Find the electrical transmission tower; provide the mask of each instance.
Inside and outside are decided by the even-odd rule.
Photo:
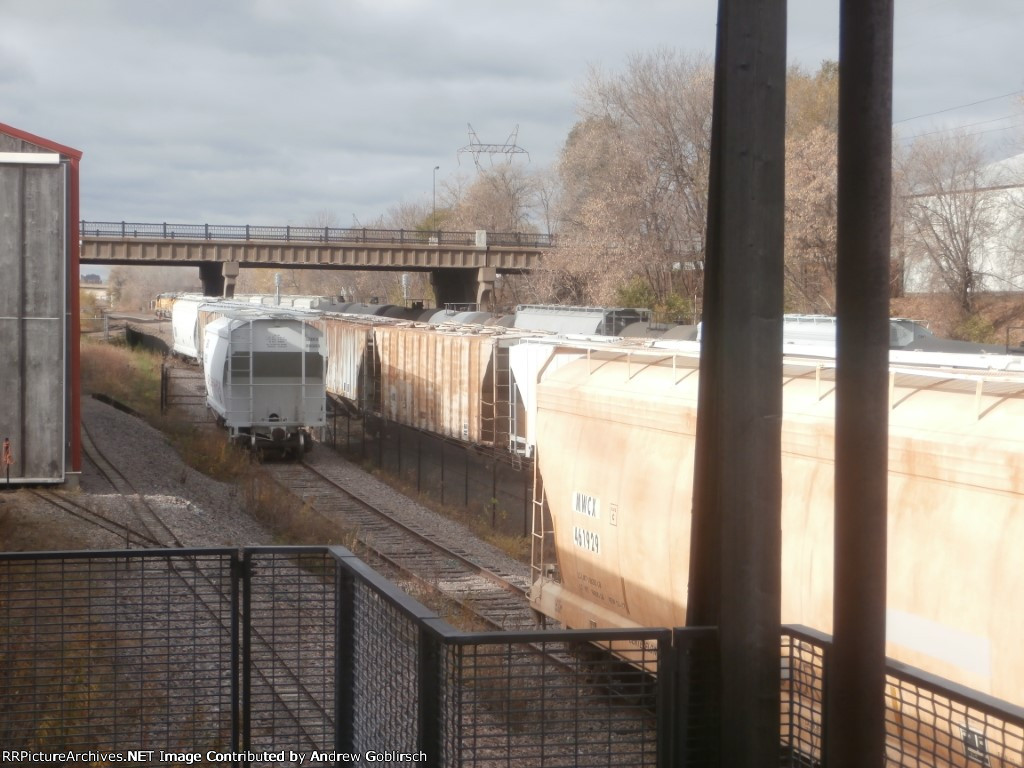
[[[467,153],[472,154],[477,170],[481,170],[480,163],[480,156],[485,154],[490,156],[492,164],[494,155],[505,155],[508,163],[512,163],[513,155],[520,154],[525,154],[529,162],[529,153],[524,149],[518,146],[516,142],[519,127],[518,124],[503,144],[489,143],[481,143],[471,124],[467,124],[468,128],[470,143],[458,150],[458,156]]]

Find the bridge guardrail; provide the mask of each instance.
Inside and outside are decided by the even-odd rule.
[[[431,231],[372,228],[348,228],[297,226],[183,224],[118,222],[94,222],[82,220],[80,224],[80,234],[83,238],[98,237],[127,239],[159,239],[216,240],[339,243],[389,243],[414,245],[475,246],[477,242],[476,232],[446,231]],[[555,245],[555,235],[523,232],[487,232],[488,246],[511,247],[547,248]]]

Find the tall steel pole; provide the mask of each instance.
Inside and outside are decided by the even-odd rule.
[[[718,725],[713,744],[707,745],[722,766],[765,766],[778,759],[780,697],[779,650],[781,590],[781,453],[785,83],[786,75],[786,0],[720,0],[716,54],[706,266],[687,624],[719,627]]]
[[[828,662],[825,720],[826,763],[830,768],[881,767],[885,760],[885,711],[884,707],[887,533],[889,318],[889,282],[891,226],[891,165],[893,0],[842,0],[840,16],[840,71],[838,169],[837,365],[835,463],[835,539],[833,645]]]

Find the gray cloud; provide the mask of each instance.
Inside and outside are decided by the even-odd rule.
[[[574,91],[592,64],[614,72],[632,54],[666,46],[711,52],[715,41],[715,5],[674,0],[527,0],[503,5],[468,0],[305,0],[134,1],[0,0],[0,121],[84,150],[82,214],[90,219],[300,224],[320,211],[332,211],[343,224],[371,220],[399,202],[429,200],[434,165],[441,165],[438,181],[472,173],[472,161],[455,153],[469,142],[466,125],[471,122],[482,142],[502,142],[518,124],[518,141],[538,167],[554,162],[574,120]],[[919,115],[1020,89],[1022,54],[1015,38],[1023,13],[1016,0],[977,0],[961,11],[961,3],[906,0],[897,6],[896,116]],[[789,52],[809,68],[836,56],[837,18],[833,5],[813,0],[791,0]],[[984,112],[965,110],[938,119],[961,124]],[[1020,102],[1009,99],[991,108],[1021,112]],[[919,130],[917,120],[900,131]]]

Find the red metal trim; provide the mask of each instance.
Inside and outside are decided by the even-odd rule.
[[[70,354],[70,454],[71,468],[73,472],[80,472],[82,468],[81,447],[81,379],[80,346],[81,335],[80,324],[80,233],[79,229],[80,213],[79,161],[82,153],[70,158],[68,205],[66,229],[70,243],[69,254],[69,277],[70,337],[68,341]]]
[[[76,162],[80,160],[82,156],[82,151],[72,148],[15,128],[4,123],[0,123],[0,132],[22,140],[53,152],[68,156],[71,159]]]

